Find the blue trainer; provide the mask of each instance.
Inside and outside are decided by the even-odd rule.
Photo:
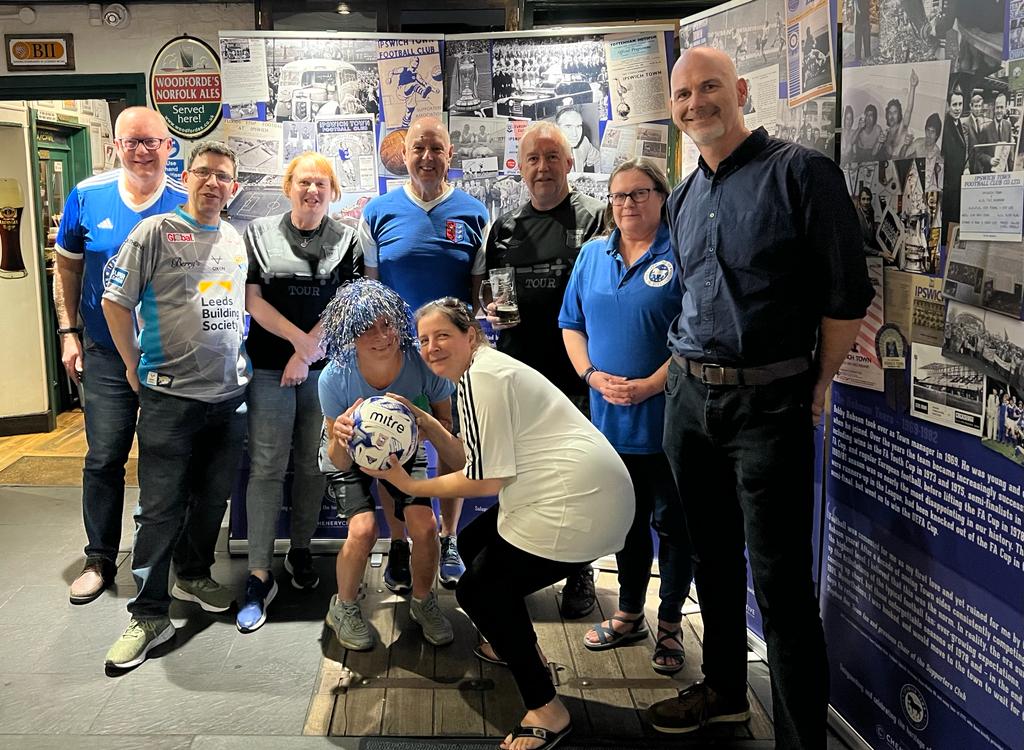
[[[440,561],[438,574],[441,585],[446,589],[455,589],[465,570],[465,566],[458,552],[456,535],[442,536],[440,540]]]
[[[239,631],[243,633],[253,632],[261,627],[266,620],[266,611],[279,590],[271,572],[268,581],[264,582],[255,575],[250,575],[247,580],[244,604],[240,609],[236,618],[236,625]]]

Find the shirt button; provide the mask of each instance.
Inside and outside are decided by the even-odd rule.
[[[712,218],[712,220],[715,216],[715,212],[711,212],[710,214],[709,212],[709,218]]]
[[[706,287],[710,287],[712,285],[710,281],[708,281],[704,283]]]

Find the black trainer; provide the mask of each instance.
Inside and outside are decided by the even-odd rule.
[[[294,548],[289,550],[285,559],[285,569],[291,575],[293,587],[300,590],[311,590],[317,587],[319,581],[319,577],[313,565],[311,551],[307,548]]]
[[[399,594],[409,592],[412,587],[412,582],[410,566],[410,551],[408,542],[404,539],[396,539],[391,541],[383,578],[385,586],[391,591]]]
[[[582,570],[566,579],[562,592],[560,607],[561,616],[566,619],[578,619],[589,615],[594,609],[596,605],[596,597],[593,568],[589,565]]]

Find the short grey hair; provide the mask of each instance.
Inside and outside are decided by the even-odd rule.
[[[200,156],[209,153],[222,156],[229,158],[233,166],[234,176],[237,177],[237,157],[235,151],[223,142],[212,140],[204,140],[195,144],[190,152],[186,169],[190,169],[195,160]]]
[[[519,161],[522,162],[522,144],[525,142],[528,135],[539,134],[545,130],[544,134],[556,140],[560,145],[566,158],[572,158],[572,147],[565,135],[556,123],[548,121],[537,121],[530,124],[524,132],[519,145]]]

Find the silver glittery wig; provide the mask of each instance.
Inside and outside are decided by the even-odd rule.
[[[382,319],[397,332],[401,351],[418,346],[411,309],[396,292],[378,281],[362,278],[345,284],[339,289],[322,314],[321,347],[329,358],[344,369],[353,363],[355,355],[355,339],[370,329],[378,319]]]

